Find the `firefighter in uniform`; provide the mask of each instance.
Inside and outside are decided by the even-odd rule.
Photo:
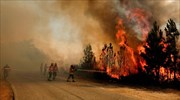
[[[57,75],[58,68],[56,62],[53,67],[53,79],[54,81]]]
[[[76,71],[75,66],[71,65],[69,71],[69,75],[67,79],[67,82],[69,82],[69,79],[72,78],[72,82],[75,82],[74,77],[74,72]]]
[[[5,81],[7,79],[9,74],[10,66],[6,65],[3,67],[3,77]]]
[[[49,67],[49,71],[48,69],[49,72],[48,81],[51,81],[53,73],[53,66],[54,66],[52,62],[50,66]]]

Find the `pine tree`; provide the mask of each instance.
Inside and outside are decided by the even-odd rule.
[[[159,28],[159,27],[156,22],[153,24],[153,28],[148,34],[148,36],[146,40],[146,44],[144,45],[145,51],[145,53],[141,53],[141,56],[145,59],[147,66],[145,66],[145,67],[147,74],[153,77],[155,77],[155,78],[158,82],[159,80],[160,74],[159,76],[160,67],[164,64],[165,58],[165,52],[163,52],[163,47],[164,49],[163,42],[164,42],[163,33]]]
[[[179,49],[177,47],[177,41],[179,37],[180,34],[177,29],[176,26],[175,22],[171,19],[169,20],[168,21],[167,25],[165,29],[166,33],[166,42],[168,45],[166,51],[167,49],[167,58],[166,67],[167,65],[170,69],[172,73],[173,70],[174,74],[174,80],[176,80],[176,73],[178,70],[180,66],[178,66],[178,60],[177,62],[178,58]]]
[[[87,69],[92,69],[93,68],[94,58],[94,53],[92,52],[92,48],[90,44],[89,45],[88,44],[84,50],[84,55],[83,59],[81,63],[82,68]]]

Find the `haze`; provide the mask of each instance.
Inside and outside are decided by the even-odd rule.
[[[178,0],[162,0],[158,1],[152,0],[144,0],[146,1],[137,0],[129,1],[127,2],[123,0],[111,0],[113,1],[105,0],[100,1],[94,0],[80,0],[44,1],[8,1],[0,0],[0,7],[1,8],[0,15],[0,66],[4,66],[6,64],[10,65],[13,68],[19,70],[37,70],[40,66],[41,63],[46,63],[57,62],[61,67],[65,68],[69,67],[69,64],[78,64],[83,55],[83,48],[88,44],[92,44],[93,50],[98,57],[104,43],[110,43],[108,42],[116,43],[115,36],[116,30],[115,28],[118,15],[119,16],[126,20],[126,16],[128,13],[128,9],[138,7],[143,9],[147,12],[148,16],[146,21],[149,23],[151,29],[151,25],[154,20],[157,20],[160,26],[163,28],[169,18],[173,18],[177,24],[177,28],[179,29],[180,23],[180,5],[179,7],[180,1]],[[135,24],[129,25],[126,23],[130,30],[129,35],[133,35],[130,40],[142,41],[141,37],[140,37],[143,33],[136,31],[137,25]],[[130,45],[134,45],[133,43]]]

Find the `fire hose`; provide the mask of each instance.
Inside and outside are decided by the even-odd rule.
[[[102,73],[106,73],[106,71],[93,70],[80,69],[77,69],[77,71],[88,72],[93,72]]]

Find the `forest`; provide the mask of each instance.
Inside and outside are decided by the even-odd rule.
[[[95,78],[108,81],[110,80],[114,80],[120,82],[130,83],[144,85],[160,85],[164,87],[170,86],[177,87],[180,82],[180,56],[178,44],[178,41],[180,33],[179,33],[175,22],[171,19],[169,19],[164,30],[164,32],[160,29],[158,23],[156,22],[153,23],[151,31],[148,34],[146,38],[137,48],[138,53],[130,47],[129,48],[128,42],[126,38],[126,34],[123,32],[122,23],[120,23],[118,31],[116,35],[120,41],[118,45],[119,46],[119,50],[114,52],[112,43],[106,44],[105,43],[103,47],[101,53],[99,57],[95,57],[91,44],[88,44],[84,50],[84,56],[82,59],[80,64],[79,64],[81,69],[83,69],[94,70],[94,74]],[[100,73],[97,71],[103,71],[106,73]]]

